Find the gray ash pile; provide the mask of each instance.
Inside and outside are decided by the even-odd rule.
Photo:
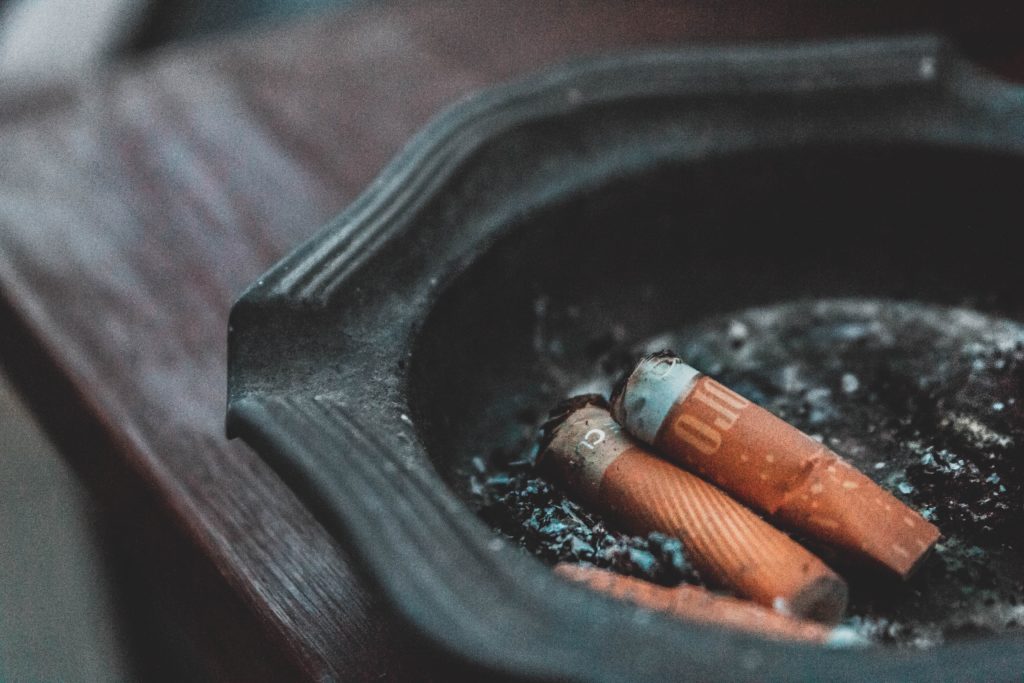
[[[1024,408],[1024,325],[960,309],[907,303],[860,301],[831,301],[773,306],[708,320],[631,348],[596,340],[592,375],[562,378],[566,396],[581,387],[604,387],[625,358],[669,347],[693,365],[822,442],[939,527],[943,535],[935,552],[909,582],[899,583],[836,564],[850,582],[852,597],[847,624],[874,641],[922,648],[958,638],[996,633],[1024,625]],[[547,561],[584,561],[665,584],[696,580],[677,541],[661,537],[639,538],[618,534],[612,526],[585,511],[531,471],[532,445],[524,438],[521,450],[496,453],[473,474],[473,497],[485,518],[498,530]],[[826,549],[814,548],[832,563]],[[536,406],[539,415],[549,406]]]
[[[597,515],[587,511],[533,471],[532,463],[521,461],[507,465],[484,479],[482,487],[477,488],[481,515],[497,529],[552,564],[562,561],[583,562],[667,586],[677,585],[682,582],[699,583],[700,579],[686,558],[680,540],[658,533],[651,533],[647,537],[633,536],[616,531]]]

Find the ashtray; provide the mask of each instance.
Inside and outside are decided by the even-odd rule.
[[[228,432],[252,445],[350,550],[398,616],[429,642],[481,673],[542,680],[1017,680],[1024,669],[1024,636],[1013,631],[945,642],[929,649],[882,647],[835,649],[777,642],[672,620],[569,584],[478,515],[480,491],[469,472],[496,449],[515,447],[546,407],[597,376],[611,349],[640,347],[666,335],[699,350],[716,324],[766,334],[817,334],[802,322],[818,314],[846,344],[834,315],[863,326],[882,320],[898,342],[907,319],[915,346],[925,349],[940,331],[946,351],[959,324],[980,334],[1024,321],[1018,245],[1020,180],[1024,177],[1024,90],[984,75],[935,38],[916,37],[804,45],[656,51],[589,59],[481,93],[444,113],[419,134],[344,213],[262,276],[233,307],[230,321]],[[831,341],[818,338],[805,348],[828,351]],[[842,387],[865,381],[844,371]],[[871,387],[884,405],[887,388]],[[763,358],[782,358],[772,345]]]

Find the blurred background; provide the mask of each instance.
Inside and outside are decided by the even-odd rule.
[[[220,33],[255,27],[328,10],[343,10],[361,3],[354,0],[181,0],[0,0],[0,74],[8,78],[16,74],[26,74],[36,77],[53,76],[60,72],[80,71],[101,61],[151,49],[164,44],[199,39]]]
[[[114,519],[89,493],[14,390],[0,362],[0,682],[202,680],[205,676],[190,652],[147,601],[136,598],[148,588],[139,584],[116,545],[132,520]],[[358,4],[353,0],[161,0],[0,0],[0,83],[28,88],[41,87],[48,81],[73,78],[109,62],[141,56],[165,45],[207,40],[220,34],[262,27],[327,11],[343,11]]]

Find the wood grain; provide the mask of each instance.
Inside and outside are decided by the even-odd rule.
[[[441,662],[422,650],[423,642],[401,631],[353,568],[342,546],[328,535],[251,450],[223,438],[226,324],[229,305],[250,281],[354,198],[389,157],[436,111],[474,89],[571,57],[632,46],[675,44],[683,41],[846,35],[929,27],[963,15],[954,4],[930,13],[931,3],[896,2],[882,14],[843,4],[822,9],[810,3],[527,2],[383,4],[265,32],[164,50],[57,89],[28,93],[21,89],[0,89],[0,293],[4,297],[2,344],[7,358],[53,430],[73,423],[103,447],[80,448],[65,435],[65,453],[81,471],[115,472],[98,490],[115,498],[126,488],[157,517],[166,517],[244,609],[226,613],[246,620],[307,679],[429,678]],[[971,41],[1007,31],[1002,15],[988,14],[972,23]],[[1012,70],[1024,61],[1003,49],[993,61]]]

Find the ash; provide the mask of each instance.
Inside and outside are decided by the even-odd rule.
[[[612,345],[595,339],[591,373],[554,375],[567,395],[607,387],[620,368],[643,353],[669,348],[693,365],[826,444],[939,527],[944,537],[916,575],[905,584],[844,565],[824,548],[810,546],[847,578],[852,588],[848,624],[871,641],[905,647],[928,647],[952,640],[988,635],[1024,626],[1024,414],[1024,325],[963,309],[882,301],[841,300],[762,307],[708,320],[631,347],[618,340],[629,337],[619,330]],[[670,586],[681,581],[699,583],[678,541],[657,534],[645,539],[622,534],[534,475],[528,427],[520,447],[477,460],[469,481],[473,500],[494,527],[546,561],[584,561]]]
[[[682,582],[700,583],[699,577],[686,558],[680,540],[658,533],[652,533],[645,537],[627,535],[610,528],[600,517],[586,510],[534,473],[531,460],[511,463],[490,474],[482,467],[480,473],[485,476],[482,486],[475,478],[480,514],[494,527],[519,543],[524,548],[553,564],[560,561],[584,562],[668,586],[676,585]]]

